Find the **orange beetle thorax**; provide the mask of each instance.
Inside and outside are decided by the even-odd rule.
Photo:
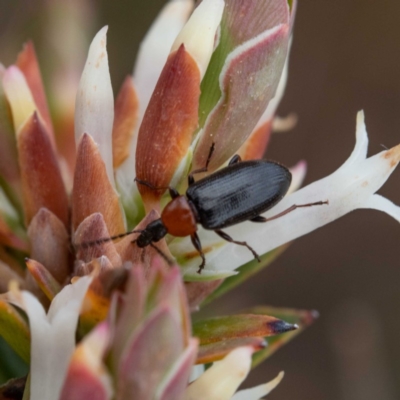
[[[197,231],[197,226],[195,216],[191,207],[188,201],[185,196],[179,196],[168,203],[162,212],[161,219],[168,232],[169,233],[174,236],[181,237],[187,236],[192,234]]]

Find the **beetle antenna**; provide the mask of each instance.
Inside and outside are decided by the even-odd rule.
[[[75,244],[75,247],[82,248],[86,249],[90,247],[108,242],[118,239],[122,238],[131,234],[144,232],[142,231],[144,230],[135,230],[127,232],[105,238],[101,238],[96,240]]]
[[[158,254],[166,261],[169,266],[172,266],[174,263],[171,259],[164,254],[158,247],[151,242],[150,241],[150,246],[155,249]]]
[[[253,222],[266,222],[277,219],[299,208],[304,208],[308,207],[324,205],[328,205],[329,204],[329,200],[324,200],[326,201],[319,201],[317,202],[298,205],[295,204],[281,212],[269,218],[266,218],[262,216],[258,216],[250,220]]]

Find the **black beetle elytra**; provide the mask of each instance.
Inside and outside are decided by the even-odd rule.
[[[242,161],[238,155],[233,157],[228,166],[202,179],[195,181],[193,176],[197,173],[206,171],[213,152],[214,144],[208,156],[206,167],[192,172],[188,178],[188,188],[185,195],[180,195],[174,188],[168,187],[172,200],[165,206],[160,218],[148,224],[145,229],[128,232],[115,236],[81,244],[86,247],[123,237],[132,233],[141,233],[134,242],[138,247],[143,248],[149,245],[155,248],[165,259],[167,257],[153,244],[169,234],[179,237],[190,236],[193,244],[202,259],[198,274],[204,267],[206,261],[197,232],[197,224],[202,225],[205,229],[212,230],[226,241],[247,247],[259,262],[260,258],[253,248],[243,241],[236,241],[220,229],[246,221],[265,222],[278,218],[300,207],[307,207],[317,205],[328,204],[327,200],[301,205],[294,205],[273,217],[266,219],[260,215],[278,203],[288,191],[292,177],[290,171],[285,167],[275,162],[260,160]],[[137,182],[155,190],[168,188],[156,188],[149,183],[136,178]]]

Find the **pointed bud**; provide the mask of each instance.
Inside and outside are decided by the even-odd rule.
[[[24,46],[22,51],[19,54],[17,60],[16,65],[24,75],[27,83],[31,92],[39,114],[43,120],[53,146],[55,149],[55,142],[52,124],[50,114],[48,107],[44,88],[34,46],[32,41],[28,41]]]
[[[122,264],[121,258],[116,250],[113,240],[96,243],[96,240],[106,239],[110,237],[103,215],[100,213],[94,213],[82,221],[74,235],[74,244],[77,249],[76,258],[88,262],[94,259],[105,255],[107,258],[115,268],[120,267]]]
[[[90,392],[90,399],[95,400],[108,400],[112,398],[113,391],[111,378],[104,364],[103,358],[110,339],[110,329],[106,323],[101,323],[78,345],[72,356],[65,382],[61,393],[60,400],[87,400]]]
[[[143,119],[139,132],[136,156],[136,174],[139,179],[148,182],[156,187],[164,187],[168,186],[180,162],[186,154],[191,142],[193,134],[198,125],[198,103],[200,92],[200,75],[196,63],[182,45],[176,52],[170,55],[157,84]],[[152,190],[143,185],[137,185],[145,203],[146,209],[159,208],[158,202],[164,190]]]
[[[20,130],[17,138],[18,142],[19,161],[21,173],[21,181],[23,194],[25,218],[28,225],[32,219],[41,208],[46,208],[61,220],[67,228],[69,226],[68,209],[68,200],[57,159],[50,141],[49,136],[46,131],[36,112],[35,112],[23,126]]]
[[[50,301],[52,301],[56,295],[60,292],[61,288],[60,284],[56,280],[46,268],[40,263],[34,260],[26,258],[25,262],[30,273],[40,288],[45,294]]]
[[[110,235],[115,235],[125,231],[124,222],[117,194],[109,180],[106,170],[105,164],[100,154],[98,147],[90,135],[84,133],[78,146],[76,166],[72,196],[72,218],[73,228],[75,231],[85,218],[95,213],[101,213],[105,221]]]
[[[28,234],[31,245],[30,257],[36,261],[44,265],[49,272],[56,280],[60,284],[64,284],[67,277],[71,273],[68,260],[69,256],[69,236],[64,224],[51,212],[45,208],[41,208],[32,220],[28,228]]]
[[[131,76],[127,76],[121,88],[116,100],[115,107],[115,115],[112,136],[113,160],[113,165],[114,169],[118,168],[129,156],[129,150],[131,147],[131,141],[138,118],[139,105],[137,96]]]
[[[17,282],[22,285],[24,282],[22,275],[19,274],[8,265],[4,262],[0,260],[0,293],[4,293],[8,290],[8,286],[11,280]]]

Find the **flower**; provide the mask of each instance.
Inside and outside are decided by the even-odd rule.
[[[360,112],[357,117],[356,146],[348,159],[339,169],[329,176],[311,184],[286,196],[277,206],[263,215],[268,219],[295,204],[299,205],[321,201],[329,201],[327,206],[307,208],[302,208],[265,224],[259,224],[255,226],[250,221],[226,230],[237,240],[247,240],[259,254],[264,254],[300,236],[310,232],[332,221],[357,208],[371,208],[385,212],[400,222],[400,208],[381,196],[375,193],[383,185],[395,168],[400,160],[400,145],[382,152],[372,157],[366,158],[368,141],[363,112]],[[210,276],[226,277],[234,273],[235,269],[252,259],[252,255],[245,249],[223,241],[208,231],[202,230],[200,234],[202,241],[207,247],[212,249],[207,255],[207,269],[201,277],[196,273],[199,257],[191,257],[191,252],[187,250],[189,246],[189,242],[185,239],[171,244],[171,251],[182,263],[185,275],[193,279],[206,279]],[[225,266],[222,271],[221,265]]]
[[[288,57],[296,4],[285,0],[204,0],[195,8],[192,0],[173,0],[167,3],[143,42],[133,76],[127,77],[114,101],[107,49],[107,27],[101,28],[92,41],[76,93],[75,110],[72,122],[72,103],[59,110],[58,123],[52,123],[33,43],[27,43],[14,65],[0,68],[0,245],[0,287],[3,293],[0,303],[1,335],[31,368],[25,391],[33,399],[78,399],[93,396],[99,399],[125,399],[134,394],[139,398],[186,399],[257,399],[268,394],[282,379],[282,374],[266,385],[235,393],[252,366],[266,358],[315,319],[316,312],[258,307],[240,313],[191,322],[190,312],[233,287],[277,256],[285,244],[357,208],[377,208],[400,220],[400,208],[376,193],[400,161],[400,146],[366,159],[368,140],[362,112],[357,116],[356,147],[347,161],[334,174],[299,190],[306,168],[302,161],[292,168],[293,181],[288,194],[277,206],[265,213],[268,224],[243,223],[227,230],[234,239],[248,241],[263,258],[260,264],[254,263],[248,250],[225,241],[199,226],[198,234],[207,258],[206,268],[198,274],[199,257],[188,238],[169,237],[140,248],[135,240],[156,219],[169,198],[165,190],[169,185],[185,192],[188,173],[205,167],[211,148],[215,149],[203,177],[224,166],[236,152],[245,160],[263,157],[275,119],[275,112],[286,83]],[[318,201],[325,205],[298,209],[285,215],[285,209]],[[16,308],[22,308],[28,314],[29,326]],[[206,372],[201,365],[214,363]]]
[[[30,393],[31,399],[54,399],[59,398],[63,382],[65,378],[70,358],[75,348],[75,333],[79,316],[79,312],[87,290],[91,281],[91,277],[83,277],[74,283],[63,288],[53,300],[47,313],[38,300],[30,292],[22,291],[15,287],[8,292],[8,301],[24,310],[29,318],[31,339],[31,354]]]
[[[270,393],[280,382],[284,378],[282,372],[272,381],[254,388],[235,392],[246,377],[251,368],[251,356],[254,350],[250,347],[240,347],[230,352],[223,360],[215,363],[192,382],[185,392],[185,400],[198,400],[206,398],[212,400],[223,400],[227,399],[238,400],[244,399],[249,400],[257,400]]]

